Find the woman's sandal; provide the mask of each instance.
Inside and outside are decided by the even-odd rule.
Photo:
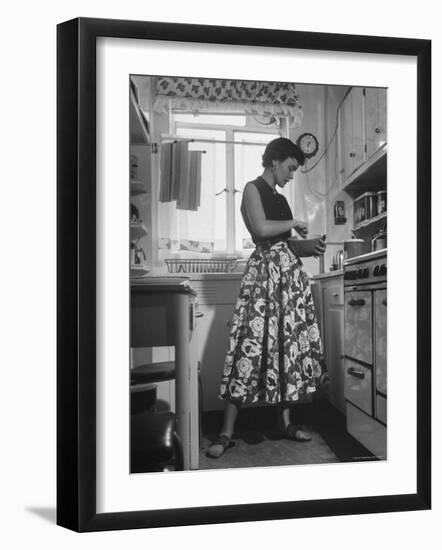
[[[312,440],[311,435],[303,430],[301,426],[292,424],[289,424],[285,430],[285,437],[288,439],[299,442],[307,442]]]
[[[207,456],[213,458],[219,458],[223,454],[226,449],[230,448],[233,444],[230,438],[226,435],[220,435],[215,441],[208,449],[206,453]]]

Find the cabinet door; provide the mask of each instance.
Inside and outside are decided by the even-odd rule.
[[[218,392],[222,374],[225,359],[228,347],[228,342],[230,330],[230,325],[234,310],[234,305],[200,305],[198,309],[204,316],[199,318],[196,330],[196,334],[201,372],[203,403],[203,411],[219,410],[224,408],[224,402],[218,398]]]
[[[330,380],[329,392],[329,400],[335,407],[343,413],[345,413],[344,382],[344,364],[343,360],[344,346],[343,338],[344,312],[342,307],[331,307],[326,309],[325,330],[325,353],[326,363]]]
[[[365,132],[367,160],[377,151],[387,143],[387,92],[385,89],[373,88],[366,88],[364,100],[365,120]]]
[[[330,380],[329,391],[329,400],[341,412],[345,413],[344,384],[344,367],[343,363],[344,345],[344,326],[343,293],[343,279],[341,277],[336,280],[326,282],[323,291],[324,327],[324,343],[326,363]]]
[[[387,393],[387,294],[386,290],[380,290],[375,292],[375,351],[376,389],[386,395]]]
[[[339,119],[340,127],[341,165],[341,170],[344,182],[365,160],[364,112],[363,99],[363,88],[353,88],[341,106]]]
[[[345,293],[345,355],[372,365],[373,364],[372,349],[372,299],[370,291],[351,291]]]

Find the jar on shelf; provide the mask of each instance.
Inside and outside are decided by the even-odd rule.
[[[357,225],[368,219],[375,217],[377,214],[377,198],[376,193],[372,192],[366,192],[354,200],[354,224]]]
[[[138,158],[136,155],[132,154],[130,156],[130,179],[133,180],[137,180],[138,178]]]
[[[386,190],[381,190],[377,192],[377,208],[378,214],[381,214],[387,211],[387,194]]]

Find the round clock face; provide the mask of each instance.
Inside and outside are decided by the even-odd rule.
[[[314,135],[310,133],[305,133],[300,135],[297,140],[297,144],[304,154],[306,158],[310,158],[314,156],[317,152],[319,147],[318,141]]]

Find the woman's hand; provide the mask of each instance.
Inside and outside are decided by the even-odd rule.
[[[317,239],[307,240],[307,241],[292,237],[288,239],[288,245],[292,252],[299,257],[317,257],[325,253],[326,246],[325,236],[319,240]]]
[[[322,238],[317,244],[315,248],[313,256],[317,257],[323,255],[326,249],[326,242],[325,238]]]
[[[295,222],[294,228],[299,235],[303,238],[307,238],[306,237],[308,233],[308,224],[305,222],[297,220],[294,220]]]

